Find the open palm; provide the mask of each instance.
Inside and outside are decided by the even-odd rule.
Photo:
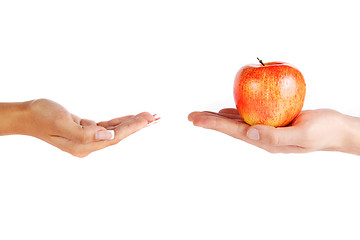
[[[55,146],[64,151],[78,157],[84,157],[93,152],[118,143],[125,138],[159,119],[149,113],[145,112],[135,115],[130,115],[113,119],[109,121],[105,121],[97,123],[91,120],[81,118],[67,111],[64,107],[57,103],[47,99],[39,99],[30,102],[29,112],[29,116],[26,120],[26,129],[23,134],[32,136],[40,139],[50,144]],[[114,136],[108,131],[110,130],[114,131]]]
[[[215,130],[226,134],[266,150],[272,153],[301,153],[319,150],[338,150],[345,140],[344,133],[344,117],[350,117],[333,110],[327,109],[309,110],[301,112],[293,121],[292,123],[285,127],[274,127],[263,125],[255,125],[251,126],[244,122],[236,109],[231,108],[227,108],[219,111],[218,113],[205,111],[203,112],[193,112],[189,115],[189,119],[196,126]]]

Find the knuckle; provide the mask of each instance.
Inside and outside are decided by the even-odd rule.
[[[87,139],[85,135],[86,134],[81,134],[79,138],[79,142],[82,144],[86,144],[87,143]]]
[[[36,107],[36,106],[45,104],[50,101],[51,100],[49,100],[45,98],[42,98],[38,99],[32,100],[31,105]]]
[[[47,100],[48,99],[35,99],[30,102],[28,106],[29,106],[30,113],[31,112],[36,112],[41,111],[41,109],[44,104]]]
[[[87,132],[83,131],[82,132],[82,133],[78,135],[77,140],[78,142],[82,144],[86,144],[92,141],[92,136],[90,136]]]
[[[123,139],[115,139],[111,141],[109,141],[108,146],[112,146],[117,144]]]
[[[279,145],[279,139],[277,135],[271,132],[269,132],[265,135],[267,136],[264,136],[263,141],[264,142],[267,144],[272,145],[274,146]]]

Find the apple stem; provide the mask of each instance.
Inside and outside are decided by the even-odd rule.
[[[262,60],[261,60],[257,57],[258,60],[262,66],[266,66],[265,65]]]

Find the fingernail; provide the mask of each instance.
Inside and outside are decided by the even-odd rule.
[[[160,117],[156,114],[154,114],[153,117],[154,117],[154,121],[152,122],[156,122],[160,120]]]
[[[252,128],[248,130],[247,133],[247,137],[253,140],[257,140],[255,141],[259,140],[260,136],[259,138],[259,131],[257,129],[253,128]]]
[[[113,138],[113,133],[112,131],[102,130],[95,133],[95,140],[109,140]]]
[[[156,121],[160,119],[161,118],[157,115],[159,114],[154,114],[153,117],[154,117],[154,121]]]
[[[161,117],[155,117],[156,114],[154,116],[155,118],[154,121],[147,123],[149,124],[145,127],[148,127],[155,124],[159,122],[160,118]]]

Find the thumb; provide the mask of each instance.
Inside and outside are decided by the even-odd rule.
[[[107,140],[113,139],[113,135],[112,131],[109,131],[103,127],[95,125],[90,125],[84,126],[78,125],[74,123],[70,128],[70,125],[66,131],[66,137],[70,140],[79,143],[84,144],[96,141]]]
[[[264,125],[254,125],[249,127],[246,134],[249,139],[260,142],[264,144],[275,146],[296,145],[300,145],[301,138],[301,132],[297,128],[292,126],[286,127],[275,127]]]

